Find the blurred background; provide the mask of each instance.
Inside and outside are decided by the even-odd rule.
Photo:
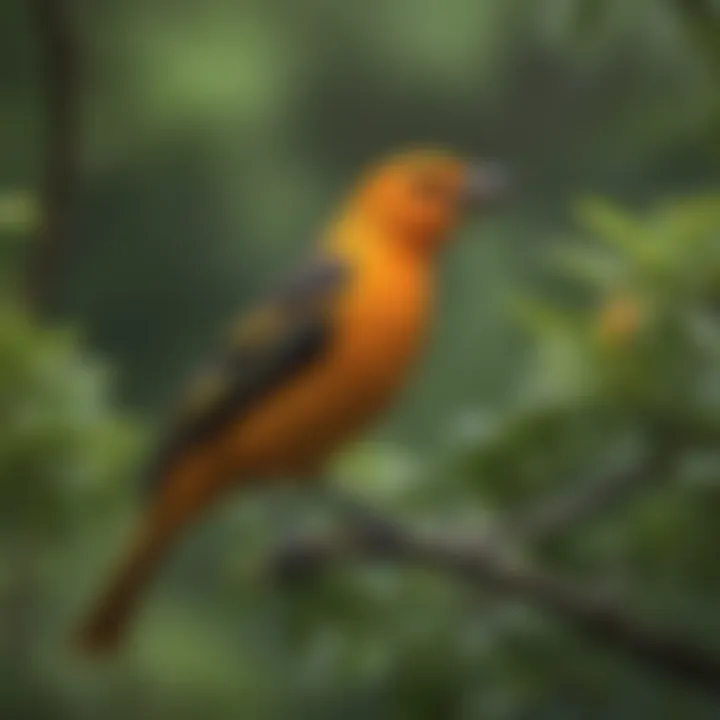
[[[426,143],[503,161],[521,182],[512,204],[465,229],[442,267],[442,299],[431,349],[396,410],[371,436],[339,458],[334,477],[366,502],[410,523],[478,534],[507,517],[513,554],[576,585],[610,595],[633,617],[720,652],[720,316],[720,4],[713,0],[370,0],[358,4],[307,0],[124,1],[3,0],[0,11],[0,715],[4,718],[332,719],[339,718],[536,720],[718,718],[720,707],[704,690],[576,627],[564,613],[438,572],[351,560],[290,586],[275,581],[263,567],[278,538],[273,505],[290,502],[300,524],[316,522],[312,499],[257,497],[231,503],[192,531],[154,587],[128,649],[117,661],[96,666],[79,663],[67,648],[70,629],[112,566],[142,496],[137,471],[178,384],[214,348],[226,322],[304,254],[361,166],[390,150]],[[526,508],[625,477],[630,491],[531,539],[511,537]]]

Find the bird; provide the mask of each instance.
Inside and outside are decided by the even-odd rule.
[[[234,491],[262,486],[290,477],[314,484],[332,457],[385,410],[401,388],[425,343],[434,309],[437,259],[466,218],[495,204],[505,195],[508,183],[501,166],[489,161],[474,161],[452,151],[416,148],[395,153],[365,167],[317,238],[306,260],[231,325],[221,353],[195,376],[181,395],[146,474],[148,492],[135,537],[110,582],[77,631],[76,645],[91,656],[110,655],[121,647],[146,589],[180,536],[210,507]]]

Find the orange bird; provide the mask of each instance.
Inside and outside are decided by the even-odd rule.
[[[112,583],[80,631],[79,642],[82,649],[96,654],[118,647],[143,590],[179,533],[230,488],[287,477],[318,478],[332,453],[380,413],[397,390],[421,346],[432,306],[433,273],[436,256],[466,212],[494,202],[505,188],[501,172],[488,164],[474,164],[447,153],[421,150],[397,155],[367,170],[322,237],[313,258],[232,328],[226,353],[190,387],[150,472],[151,496],[136,539]]]

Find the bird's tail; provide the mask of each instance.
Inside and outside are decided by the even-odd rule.
[[[76,638],[76,646],[86,655],[98,656],[111,654],[119,648],[125,635],[143,591],[151,579],[175,534],[174,528],[166,523],[161,524],[150,520],[146,521],[128,555],[108,588],[97,603],[86,621],[80,628]]]
[[[124,638],[143,592],[152,579],[157,568],[182,530],[200,515],[227,485],[222,474],[215,473],[215,468],[200,461],[202,457],[188,460],[171,473],[167,474],[154,502],[142,523],[131,549],[109,587],[94,608],[86,622],[81,626],[75,638],[76,645],[85,655],[96,656],[107,655],[118,649]]]

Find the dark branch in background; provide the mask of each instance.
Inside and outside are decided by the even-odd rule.
[[[31,310],[38,315],[47,312],[58,276],[61,252],[66,250],[72,190],[76,176],[77,130],[79,96],[76,77],[77,61],[76,42],[70,26],[66,7],[62,0],[31,0],[29,7],[37,30],[42,61],[45,129],[41,186],[39,193],[39,221],[36,235],[30,249],[30,259],[25,280],[25,299]],[[12,539],[8,584],[5,593],[1,644],[10,669],[21,679],[32,674],[31,655],[35,632],[35,606],[39,595],[38,562],[35,540],[30,529],[25,525],[16,529]]]
[[[601,480],[562,492],[504,520],[488,532],[486,540],[496,546],[503,543],[517,544],[523,542],[541,541],[572,530],[587,521],[610,511],[635,497],[643,490],[658,484],[662,475],[667,476],[677,461],[678,452],[675,442],[659,443],[659,447],[647,461]]]
[[[31,7],[39,38],[42,64],[45,127],[44,134],[44,163],[39,201],[40,219],[36,238],[32,248],[27,277],[27,298],[30,305],[36,312],[46,312],[56,286],[62,254],[65,249],[71,212],[72,194],[77,174],[79,112],[78,61],[77,42],[71,27],[68,8],[64,0],[31,0]]]
[[[530,602],[572,623],[581,630],[655,670],[691,684],[720,699],[720,656],[684,638],[650,626],[644,620],[598,594],[578,589],[569,581],[536,570],[528,565],[511,560],[504,553],[483,542],[470,543],[423,535],[400,527],[391,521],[383,521],[373,515],[372,526],[353,525],[333,535],[294,541],[278,551],[271,561],[271,573],[282,580],[311,576],[332,564],[350,559],[371,559],[404,563],[451,574],[472,583],[482,583],[496,592]]]
[[[604,481],[555,498],[499,525],[497,530],[486,533],[473,542],[463,542],[445,537],[424,535],[401,527],[394,522],[371,514],[364,521],[361,513],[351,513],[349,526],[335,535],[296,540],[281,548],[271,559],[271,572],[281,579],[311,575],[337,561],[366,558],[412,564],[451,574],[473,583],[484,583],[493,591],[515,597],[546,609],[590,635],[658,671],[695,685],[720,699],[720,651],[714,653],[685,638],[652,626],[608,598],[574,587],[571,580],[556,577],[515,560],[513,551],[522,542],[542,540],[553,534],[572,529],[580,523],[609,510],[646,488],[653,486],[670,473],[681,454],[677,436],[672,442],[662,433],[655,439],[659,448],[641,466],[609,477]]]

